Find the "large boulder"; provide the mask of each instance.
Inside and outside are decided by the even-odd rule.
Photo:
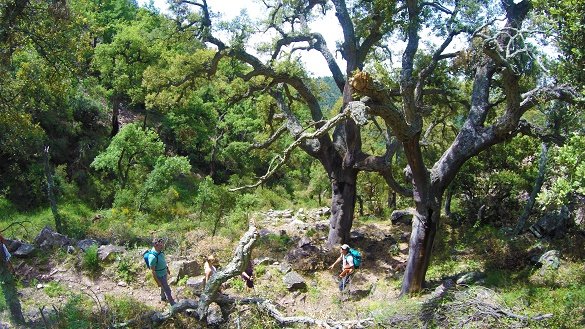
[[[99,246],[100,244],[97,240],[91,239],[86,239],[78,241],[77,246],[80,249],[84,252],[94,245]]]
[[[311,243],[304,243],[307,241],[303,241],[302,246],[294,249],[289,252],[285,257],[285,261],[289,263],[295,270],[304,271],[313,271],[321,267],[323,263],[323,259],[324,255],[321,250]]]
[[[569,212],[567,207],[563,206],[559,211],[554,211],[546,213],[538,222],[531,226],[530,226],[529,230],[533,233],[535,237],[540,238],[559,238],[563,236],[566,232],[569,221]]]
[[[292,272],[288,272],[283,278],[283,281],[286,287],[289,291],[304,289],[306,288],[306,283],[304,279],[301,275],[294,271],[290,271]]]
[[[392,224],[397,224],[399,223],[407,225],[411,225],[413,216],[412,212],[409,210],[394,210],[391,215],[391,220]]]
[[[108,245],[103,245],[98,248],[98,256],[101,262],[102,261],[103,261],[111,259],[110,255],[118,253],[124,253],[126,249],[124,248],[126,247],[111,245],[112,244]]]
[[[31,244],[23,243],[21,243],[18,248],[13,252],[12,253],[13,256],[21,258],[25,258],[30,256],[37,250]]]
[[[59,233],[55,232],[47,226],[42,229],[38,236],[34,240],[34,244],[41,249],[46,249],[58,247],[63,247],[71,245],[72,243],[71,239]]]
[[[9,252],[12,253],[16,251],[23,243],[22,241],[16,240],[5,239],[5,244]]]
[[[169,283],[174,284],[178,282],[182,278],[186,276],[191,277],[201,274],[200,265],[194,260],[180,260],[176,261],[170,262],[171,277],[170,276]]]
[[[539,257],[538,262],[542,267],[544,269],[552,269],[557,270],[560,266],[560,252],[556,250],[551,250],[544,253],[544,254]]]

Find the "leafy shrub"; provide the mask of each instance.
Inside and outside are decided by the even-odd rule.
[[[98,254],[98,249],[97,245],[93,245],[87,249],[83,255],[82,262],[82,268],[87,271],[94,274],[100,270],[100,266]]]
[[[120,257],[116,269],[116,274],[119,279],[127,283],[132,282],[136,279],[136,276],[140,269],[136,262],[133,262],[131,258],[127,257]]]

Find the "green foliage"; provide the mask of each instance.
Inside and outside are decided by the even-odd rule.
[[[116,268],[116,276],[121,280],[127,283],[135,282],[137,275],[142,268],[130,257],[122,256],[124,257],[119,257],[118,262]]]
[[[7,306],[5,297],[2,289],[0,289],[0,311],[3,311],[7,309]]]
[[[91,302],[81,294],[75,294],[68,298],[67,302],[63,306],[62,310],[58,315],[58,328],[79,329],[95,328],[100,326],[94,322],[95,320],[92,314]]]
[[[564,204],[568,204],[576,194],[585,195],[585,159],[583,150],[585,150],[585,135],[576,135],[571,137],[567,144],[556,150],[552,160],[551,166],[556,169],[551,173],[552,179],[552,184],[541,191],[538,197],[538,201],[546,207],[558,207]]]
[[[169,186],[173,178],[178,175],[188,175],[191,167],[187,158],[175,156],[173,157],[159,157],[153,169],[146,177],[146,179],[142,187],[138,201],[139,202],[138,209],[141,209],[147,195],[151,193],[160,191]]]
[[[110,144],[105,151],[98,155],[91,164],[96,170],[105,170],[114,173],[119,181],[120,187],[124,189],[131,175],[141,176],[145,175],[144,171],[154,165],[159,157],[164,153],[164,144],[160,141],[156,132],[149,128],[143,129],[136,123],[125,125],[112,140]]]
[[[98,249],[97,245],[92,245],[83,253],[82,260],[82,268],[87,271],[91,274],[96,274],[101,268],[98,253]]]
[[[108,306],[111,313],[112,318],[118,323],[132,319],[146,313],[151,309],[143,303],[136,299],[131,297],[119,297],[111,295],[106,295],[105,300]]]

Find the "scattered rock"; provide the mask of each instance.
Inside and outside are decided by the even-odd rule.
[[[392,224],[396,224],[401,223],[399,224],[411,225],[413,216],[410,210],[394,210],[391,215],[391,222]]]
[[[123,287],[127,287],[127,283],[123,281],[119,281],[117,284],[118,286]]]
[[[259,235],[260,237],[264,237],[269,235],[271,234],[275,234],[274,232],[264,228],[259,231]]]
[[[67,253],[70,254],[74,254],[76,252],[75,247],[71,246],[67,246]]]
[[[315,229],[319,231],[327,231],[329,229],[329,225],[324,223],[318,223],[315,225]]]
[[[38,289],[43,289],[44,287],[44,285],[42,284],[37,284],[36,287]]]
[[[256,266],[263,265],[267,265],[274,264],[274,260],[268,257],[264,257],[260,258],[257,258],[253,260],[253,265]]]
[[[99,242],[93,239],[83,239],[85,240],[81,240],[77,243],[77,247],[83,251],[84,252],[92,246],[95,245],[99,246]]]
[[[34,240],[34,244],[41,249],[45,249],[58,247],[62,247],[71,245],[72,241],[67,237],[50,229],[47,225],[41,231],[38,236]]]
[[[9,252],[12,253],[16,251],[22,244],[24,242],[17,240],[15,240],[5,239],[5,244]]]
[[[350,233],[350,239],[354,241],[359,241],[364,239],[366,235],[358,231],[353,231],[351,232]]]
[[[279,270],[284,274],[285,274],[291,271],[292,269],[291,265],[283,262],[284,263],[279,264]]]
[[[297,245],[298,248],[301,248],[305,246],[306,245],[310,245],[312,242],[310,238],[305,236],[302,236]]]
[[[21,243],[17,250],[12,253],[12,255],[16,257],[25,258],[32,255],[36,250],[32,245],[25,243]]]
[[[481,282],[486,277],[485,273],[481,272],[473,271],[471,272],[465,273],[458,276],[456,283],[459,285],[466,285],[478,282]]]
[[[305,289],[306,287],[306,283],[304,279],[301,275],[294,271],[292,271],[288,273],[283,277],[283,281],[285,285],[289,291],[292,291],[300,289]]]
[[[187,280],[186,285],[196,291],[202,291],[204,287],[205,276],[201,275],[202,276],[192,277],[191,277]]]
[[[555,211],[547,213],[536,223],[529,227],[530,232],[537,238],[558,238],[563,237],[566,231],[569,221],[569,212],[567,207],[563,206],[559,211]]]
[[[542,264],[542,268],[544,269],[548,268],[556,270],[560,267],[560,252],[556,250],[551,250],[546,252],[539,258],[538,263]]]
[[[185,276],[192,277],[201,274],[200,265],[194,260],[181,260],[177,261],[170,262],[171,271],[172,275],[169,280],[169,284],[176,284],[179,280]]]
[[[213,302],[209,306],[207,313],[207,323],[210,325],[218,325],[224,322],[225,320],[221,311],[220,307],[217,303]]]
[[[118,246],[112,245],[103,245],[98,248],[98,256],[101,261],[105,261],[105,260],[109,259],[110,255],[112,254],[125,252],[125,247]]]

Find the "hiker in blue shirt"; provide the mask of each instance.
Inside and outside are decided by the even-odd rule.
[[[160,295],[161,297],[161,301],[168,301],[172,307],[175,303],[175,302],[171,294],[171,290],[168,283],[168,276],[170,275],[170,271],[167,265],[163,250],[164,250],[165,246],[164,240],[162,238],[158,238],[153,240],[153,248],[148,257],[148,265],[152,272],[154,278],[158,285],[161,289]]]
[[[342,271],[339,275],[340,280],[339,285],[339,290],[342,292],[349,283],[351,279],[351,275],[354,270],[354,262],[353,257],[351,253],[349,253],[350,247],[346,244],[342,244],[340,252],[340,256],[336,260],[328,269],[332,269],[337,263],[342,262]]]

